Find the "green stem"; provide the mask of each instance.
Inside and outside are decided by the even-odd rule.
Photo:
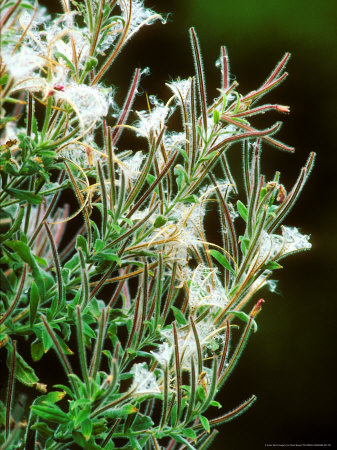
[[[41,143],[43,142],[45,137],[50,119],[51,114],[52,98],[53,97],[49,97],[47,103],[47,107],[46,109],[44,122],[42,131],[41,132]]]
[[[78,344],[80,364],[81,366],[82,375],[86,385],[88,393],[90,393],[90,385],[89,381],[87,364],[86,353],[83,336],[83,330],[81,312],[80,307],[81,306],[77,305],[76,310],[76,328]]]

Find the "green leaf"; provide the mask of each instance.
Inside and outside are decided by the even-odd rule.
[[[213,112],[213,120],[215,124],[218,124],[219,122],[220,115],[218,110],[216,108]]]
[[[68,394],[70,398],[74,398],[74,394],[73,393],[68,386],[62,385],[63,384],[59,384],[57,385],[53,385],[54,388],[59,388],[66,392],[66,394]]]
[[[208,253],[212,256],[225,268],[235,275],[236,274],[234,269],[231,266],[229,262],[223,254],[216,250],[212,250],[214,249],[208,251]]]
[[[89,56],[85,63],[85,71],[88,72],[94,68],[98,63],[98,59],[96,57],[92,56]]]
[[[138,441],[138,439],[132,436],[129,436],[129,440],[130,446],[126,447],[131,450],[143,450],[143,448]]]
[[[175,149],[179,151],[179,152],[183,157],[186,162],[189,163],[189,159],[187,154],[185,150],[175,145],[174,144],[173,149]]]
[[[147,430],[149,430],[154,424],[153,419],[152,421],[151,417],[139,414],[138,413],[132,425],[132,431],[138,431],[136,432]]]
[[[84,322],[83,323],[83,329],[84,335],[89,337],[92,338],[96,338],[96,334],[95,333],[89,325],[88,323]]]
[[[240,236],[239,239],[239,241],[241,245],[241,250],[243,255],[245,255],[249,247],[250,241],[249,239],[243,236]]]
[[[67,414],[62,411],[57,405],[49,403],[50,402],[39,405],[35,405],[31,406],[31,408],[34,413],[48,421],[59,423],[67,423],[69,422],[69,418]]]
[[[93,438],[90,438],[87,442],[83,435],[79,432],[74,430],[73,432],[72,430],[72,436],[76,444],[78,444],[82,449],[91,450],[102,450],[102,447],[98,445],[94,442]],[[104,447],[107,448],[107,447],[108,446]]]
[[[237,317],[245,323],[247,323],[248,324],[251,319],[250,316],[242,311],[236,311],[232,310],[227,312],[229,313],[227,314],[232,314]],[[251,322],[252,325],[253,327],[255,333],[258,329],[256,321],[253,319]]]
[[[265,270],[266,269],[271,270],[281,269],[283,268],[280,264],[275,261],[270,261],[268,262],[264,265]]]
[[[0,85],[5,85],[7,83],[9,76],[8,74],[5,74],[1,76],[0,79]]]
[[[186,325],[187,323],[187,321],[183,314],[177,307],[173,306],[171,306],[171,308],[175,317],[177,321],[180,325]]]
[[[29,316],[30,326],[32,327],[35,321],[36,316],[39,302],[39,291],[37,286],[35,282],[33,281],[31,286],[30,295],[29,305],[30,307],[29,312]]]
[[[123,406],[124,407],[109,410],[104,413],[104,416],[109,418],[122,417],[138,412],[138,409],[132,404],[127,404]]]
[[[102,262],[105,261],[117,262],[118,265],[121,266],[121,260],[116,253],[111,252],[107,251],[103,251],[105,252],[96,253],[98,254],[93,255],[91,259],[94,261]]]
[[[54,430],[51,429],[46,423],[42,422],[36,422],[30,427],[32,430],[36,430],[40,433],[38,434],[45,439],[54,435]]]
[[[146,179],[149,185],[151,185],[155,182],[156,178],[155,176],[151,174],[147,174]]]
[[[247,210],[246,206],[239,200],[237,202],[237,209],[240,215],[245,222],[247,222],[248,213]]]
[[[163,216],[159,215],[161,216],[157,216],[155,220],[153,225],[155,229],[156,228],[159,228],[166,224],[167,222],[167,218]]]
[[[185,448],[185,447],[191,450],[196,450],[196,447],[192,446],[188,441],[188,440],[181,436],[183,435],[179,434],[173,434],[173,432],[171,436],[178,442],[185,445],[181,448]]]
[[[100,232],[96,224],[93,220],[90,220],[90,224],[92,228],[92,237],[93,243],[96,240],[100,238]]]
[[[34,279],[38,288],[39,292],[41,296],[41,300],[44,300],[44,293],[45,289],[44,285],[44,281],[37,263],[28,245],[21,241],[10,241],[5,244],[10,248],[17,254],[19,255],[21,259],[29,265],[32,270]]]
[[[31,355],[34,362],[39,361],[42,357],[44,353],[44,347],[42,341],[39,339],[37,339],[33,341],[31,345]]]
[[[1,400],[0,402],[0,425],[4,427],[5,425],[6,419],[5,421],[6,415],[6,408],[3,402]]]
[[[2,269],[0,269],[0,287],[4,292],[9,293],[13,293],[13,288],[9,282],[7,277],[4,273]]]
[[[92,421],[88,418],[89,419],[85,419],[81,424],[81,431],[86,441],[88,441],[90,438],[92,433],[93,427]]]
[[[35,161],[33,160],[26,160],[24,166],[20,169],[19,174],[22,175],[27,176],[32,175],[37,173],[42,172],[42,166]]]
[[[66,66],[70,68],[74,75],[76,73],[75,69],[73,65],[69,59],[63,54],[60,52],[55,52],[54,55],[57,58],[61,58],[66,62]]]
[[[34,257],[36,261],[40,267],[48,267],[48,263],[47,262],[44,258],[40,257],[41,256],[34,255]]]
[[[15,378],[27,386],[34,387],[39,380],[34,371],[18,353],[16,353],[16,363]],[[7,348],[8,353],[7,360],[7,364],[9,368],[12,353],[13,349],[11,348],[13,347],[8,345]]]
[[[190,195],[189,195],[183,198],[182,201],[185,203],[200,204],[200,201],[198,196],[194,194]]]
[[[51,403],[56,403],[62,400],[66,394],[66,392],[64,391],[53,391],[44,396],[46,401],[47,401]]]
[[[198,417],[203,427],[206,431],[208,434],[210,431],[210,425],[208,420],[205,416],[199,415]]]
[[[77,410],[74,417],[74,421],[75,427],[76,427],[84,421],[88,419],[90,412],[90,407],[86,406],[87,407],[82,407],[79,411]],[[90,438],[90,435],[89,436]]]
[[[9,174],[14,176],[18,176],[19,173],[15,165],[9,162],[5,163],[3,170],[6,174]]]
[[[3,234],[0,235],[0,243],[4,242],[11,237],[14,233],[20,229],[21,223],[24,215],[25,209],[23,206],[21,206],[17,217],[14,222],[12,227],[11,228],[7,233]]]
[[[190,183],[189,178],[187,173],[183,166],[179,164],[178,165],[174,167],[174,173],[176,176],[176,180],[179,190],[181,189],[183,180],[185,180],[185,182],[188,186]]]
[[[214,406],[218,408],[219,409],[223,408],[222,407],[222,405],[217,401],[213,400],[210,404],[212,406]]]
[[[187,437],[193,440],[196,440],[197,436],[195,431],[191,428],[185,428],[183,429],[182,430],[183,434]]]
[[[45,328],[42,331],[42,341],[45,353],[49,351],[53,344],[53,342],[50,336]]]
[[[197,391],[198,395],[198,397],[202,403],[204,403],[207,397],[206,394],[204,387],[200,384],[198,387]]]
[[[80,247],[85,255],[89,254],[88,253],[87,245],[87,241],[82,235],[78,235],[77,238],[76,243],[76,247]]]
[[[32,204],[40,204],[43,199],[43,196],[39,194],[35,194],[30,191],[19,189],[12,188],[8,188],[6,191],[11,195],[16,198],[20,200],[22,200]]]
[[[97,253],[101,252],[101,251],[104,247],[105,246],[105,242],[100,239],[97,239],[95,242],[94,249],[95,253]]]

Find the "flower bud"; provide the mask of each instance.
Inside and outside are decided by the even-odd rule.
[[[280,185],[278,189],[278,193],[277,200],[278,202],[283,203],[285,199],[287,194],[285,189],[283,185]]]
[[[261,298],[256,304],[253,308],[250,314],[251,319],[252,318],[255,318],[259,312],[260,312],[262,308],[262,304],[265,303],[264,299]]]

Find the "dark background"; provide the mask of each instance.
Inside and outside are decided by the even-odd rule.
[[[336,445],[336,435],[334,431],[336,408],[336,296],[335,292],[337,239],[336,234],[336,158],[335,129],[337,54],[336,49],[337,27],[337,5],[335,0],[243,0],[234,2],[227,0],[152,0],[145,4],[158,12],[171,14],[166,25],[157,24],[143,29],[126,47],[109,72],[109,81],[118,86],[117,99],[121,105],[135,68],[149,66],[152,74],[142,81],[143,90],[165,100],[171,95],[164,83],[179,76],[183,78],[193,75],[194,70],[188,30],[191,25],[196,27],[202,49],[209,100],[214,98],[220,85],[219,71],[213,65],[219,55],[220,45],[226,45],[230,56],[232,77],[240,83],[240,92],[244,94],[260,86],[286,51],[293,53],[288,66],[289,77],[279,88],[264,98],[268,104],[274,102],[291,106],[291,116],[271,115],[257,125],[266,127],[277,120],[285,120],[278,138],[297,148],[294,156],[264,145],[262,169],[270,178],[275,169],[281,170],[283,183],[289,190],[311,151],[317,152],[316,165],[296,207],[285,220],[286,225],[297,226],[304,234],[311,234],[312,250],[284,260],[284,269],[276,274],[279,279],[279,295],[263,292],[266,303],[258,318],[259,330],[251,339],[239,363],[218,398],[223,405],[223,411],[210,411],[209,418],[232,409],[254,393],[259,399],[246,414],[220,428],[220,433],[211,448],[231,450],[257,450],[265,448],[265,444]],[[240,174],[240,146],[230,149],[234,173]],[[146,109],[145,96],[137,99],[137,108]],[[51,7],[59,8],[55,2],[44,2]]]

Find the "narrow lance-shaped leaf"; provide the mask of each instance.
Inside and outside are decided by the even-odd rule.
[[[197,384],[196,386],[197,379],[195,369],[195,364],[194,359],[192,354],[191,359],[190,381],[190,390],[188,398],[188,406],[184,420],[184,425],[186,425],[189,423],[195,403],[196,395],[196,390]]]
[[[212,373],[212,377],[210,385],[208,389],[208,393],[207,397],[205,401],[201,406],[200,408],[200,412],[202,412],[206,411],[210,404],[213,400],[216,393],[217,387],[217,369],[218,371],[217,359],[215,356],[213,359]]]
[[[301,171],[299,176],[294,186],[289,194],[283,203],[279,207],[275,212],[275,218],[270,217],[267,221],[266,226],[266,232],[270,233],[275,230],[291,209],[295,203],[301,191],[307,180],[314,163],[316,154],[313,151],[309,156],[308,160],[305,166]]]
[[[39,380],[34,371],[22,357],[22,356],[17,353],[15,348],[7,345],[8,357],[9,359],[12,355],[12,352],[16,351],[15,352],[16,363],[15,378],[22,383],[27,386],[33,387],[37,384]]]
[[[16,342],[14,339],[13,344],[13,346],[7,348],[12,351],[8,354],[9,358],[11,355],[10,366],[10,372],[8,382],[7,398],[6,407],[5,431],[5,433],[6,438],[8,437],[10,430],[10,422],[11,410],[13,394],[14,382],[16,363]]]
[[[260,139],[257,139],[254,148],[254,153],[250,173],[249,172],[251,187],[251,193],[248,204],[247,217],[247,228],[248,238],[251,238],[253,230],[255,224],[256,214],[256,208],[255,210],[256,203],[259,197],[258,189],[260,176],[260,156],[261,150]]]
[[[167,362],[165,362],[165,366],[163,370],[163,396],[161,413],[160,426],[160,430],[165,424],[166,426],[166,421],[168,414],[167,415],[168,410],[169,392],[169,371]]]
[[[65,371],[68,376],[72,374],[73,372],[72,368],[57,339],[52,329],[46,319],[43,315],[41,315],[41,319],[46,330],[54,345],[56,352],[63,367]],[[69,379],[72,385],[73,389],[74,392],[77,397],[79,397],[79,393],[78,388],[76,382],[71,378],[73,377],[69,377]]]
[[[123,128],[121,127],[126,121],[130,111],[131,111],[131,107],[136,93],[140,78],[140,68],[136,68],[134,76],[131,85],[130,89],[126,98],[126,100],[121,110],[121,113],[117,121],[116,125],[111,133],[111,142],[112,146],[115,146],[118,139],[121,133]]]
[[[243,413],[256,401],[257,397],[253,394],[251,397],[236,408],[228,413],[224,415],[214,419],[209,420],[209,425],[212,426],[220,425],[220,424],[228,422],[233,419],[237,417]],[[201,425],[196,425],[194,428],[196,429],[201,428]]]
[[[59,258],[56,246],[50,229],[46,221],[44,225],[49,239],[54,261],[54,266],[56,271],[58,291],[57,300],[56,306],[52,305],[52,315],[55,315],[61,308],[64,302],[64,289],[61,271],[61,267]]]
[[[35,321],[36,316],[38,308],[39,300],[39,291],[37,286],[35,282],[33,282],[31,286],[29,304],[29,309],[30,307],[29,314],[30,326],[32,327]]]
[[[160,174],[158,176],[155,181],[147,190],[143,195],[141,198],[134,206],[130,211],[127,216],[128,217],[132,217],[132,214],[139,209],[139,208],[149,196],[150,194],[160,182],[169,170],[177,156],[178,152],[179,151],[176,151],[167,163]]]
[[[104,449],[109,442],[113,435],[115,431],[118,426],[118,425],[121,420],[120,416],[115,422],[108,433],[106,437],[101,445],[102,449],[103,447]]]
[[[180,358],[179,349],[178,336],[175,322],[173,322],[173,326],[174,346],[175,364],[176,386],[177,406],[176,410],[176,414],[175,427],[179,423],[181,411],[181,399],[182,401],[181,392],[181,377]]]
[[[7,188],[7,192],[15,198],[19,200],[24,201],[31,204],[40,204],[44,197],[40,194],[36,194],[30,191],[21,189],[11,188]]]
[[[207,108],[206,93],[204,77],[203,71],[203,67],[201,55],[200,48],[197,36],[194,28],[192,27],[190,30],[191,41],[192,41],[193,54],[196,67],[197,76],[199,92],[200,96],[200,103],[202,115],[204,133],[207,140],[206,132],[207,134]]]
[[[106,329],[109,312],[109,308],[103,308],[101,314],[98,333],[91,363],[90,365],[89,374],[90,377],[95,378],[100,364],[102,353],[105,336]]]
[[[137,325],[138,337],[136,346],[137,348],[143,338],[143,334],[145,325],[146,314],[148,302],[148,265],[146,261],[144,265],[144,270],[142,280],[141,293],[142,291],[142,301],[141,314],[139,318],[139,321]]]
[[[230,334],[230,324],[229,320],[226,320],[225,325],[226,323],[226,329],[225,340],[221,357],[218,369],[217,378],[220,378],[223,369],[225,365],[229,350]]]
[[[238,255],[237,242],[236,233],[233,221],[228,207],[226,201],[226,193],[224,197],[219,188],[216,180],[212,173],[209,174],[211,180],[216,189],[216,193],[218,198],[220,202],[220,207],[223,213],[225,222],[227,226],[230,243],[232,249],[233,257],[234,261],[238,264]],[[229,248],[225,250],[229,251]]]
[[[161,130],[157,139],[151,143],[150,151],[146,162],[136,182],[128,196],[124,205],[124,212],[130,206],[136,197],[139,193],[148,174],[152,164],[152,162],[155,152],[159,146],[165,131],[165,125]]]
[[[75,192],[80,204],[83,211],[86,224],[88,239],[88,248],[90,248],[91,244],[91,227],[90,223],[89,216],[86,205],[86,201],[84,201],[82,194],[78,186],[75,178],[69,166],[66,162],[64,162],[68,175],[70,179]]]
[[[231,266],[229,262],[223,254],[216,250],[210,250],[207,252],[216,259],[224,268],[228,270],[235,275],[235,271]]]
[[[192,316],[190,316],[190,321],[194,337],[196,345],[197,353],[198,373],[199,378],[201,374],[202,372],[203,365],[202,362],[202,350],[199,338],[195,324]]]
[[[199,448],[199,450],[205,450],[212,447],[210,447],[210,446],[215,438],[219,432],[218,430],[213,430],[211,434],[205,436],[207,436],[207,437],[201,444]],[[198,438],[198,442],[199,440],[201,438]]]
[[[88,274],[84,256],[83,253],[82,248],[78,247],[77,249],[79,254],[80,259],[81,271],[82,284],[81,287],[81,310],[83,311],[86,307],[88,305],[90,293],[89,284]]]
[[[107,195],[105,185],[105,180],[103,171],[99,160],[97,160],[97,173],[101,191],[102,211],[102,212],[101,235],[103,240],[106,233],[107,223]]]
[[[20,227],[24,214],[25,210],[25,206],[21,205],[17,216],[11,228],[7,233],[1,234],[0,235],[0,243],[4,242],[8,239],[21,228]]]
[[[27,266],[28,265],[24,264],[23,269],[23,271],[20,283],[17,292],[13,301],[9,308],[7,310],[1,318],[0,316],[0,325],[5,322],[5,320],[9,317],[15,309],[16,306],[21,296],[23,289],[25,281],[26,276]]]
[[[88,390],[89,392],[89,386],[88,369],[87,364],[86,351],[84,341],[84,339],[82,321],[81,310],[79,305],[77,305],[76,310],[76,328],[78,345],[79,353],[80,364],[81,366],[82,376],[86,384]]]

